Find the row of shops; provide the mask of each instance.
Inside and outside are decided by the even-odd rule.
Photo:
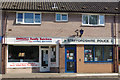
[[[60,38],[42,37],[6,37],[8,38],[3,38],[3,45],[5,45],[4,58],[4,59],[3,63],[5,68],[4,71],[6,73],[34,73],[43,72],[70,73],[100,73],[98,72],[105,73],[112,73],[113,71],[113,45],[115,44],[115,40],[113,38],[105,39],[100,38],[98,39],[94,39],[86,38],[88,39],[82,38]]]

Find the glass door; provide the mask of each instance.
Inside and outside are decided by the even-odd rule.
[[[45,72],[50,71],[49,62],[50,64],[49,59],[49,49],[41,49],[41,54],[39,55],[41,55],[40,59],[41,57],[40,62],[40,72]]]
[[[76,47],[75,46],[71,46],[71,47],[66,46],[65,49],[65,72],[70,73],[75,73],[76,71]]]

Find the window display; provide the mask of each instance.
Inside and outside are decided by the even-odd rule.
[[[87,62],[87,61],[92,62],[111,62],[112,60],[112,54],[113,54],[112,50],[112,46],[85,46],[84,55],[85,53],[84,61]]]
[[[93,50],[92,52],[93,48],[92,46],[88,46],[86,47],[85,48],[85,61],[93,61]]]
[[[104,46],[104,54],[105,52],[104,57],[104,61],[112,61],[112,50],[108,47],[110,46]]]
[[[95,61],[103,61],[103,46],[95,46]]]
[[[9,47],[8,45],[8,62],[39,62],[39,47],[37,46],[14,46],[10,45]]]

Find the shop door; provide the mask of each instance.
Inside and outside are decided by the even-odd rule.
[[[41,49],[40,58],[40,72],[46,72],[50,71],[50,66],[49,63],[50,65],[49,54],[49,49]]]
[[[70,73],[75,73],[76,71],[76,47],[74,46],[70,47],[65,47],[65,72]]]

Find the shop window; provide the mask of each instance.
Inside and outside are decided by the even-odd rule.
[[[112,53],[113,55],[112,50],[112,46],[85,46],[85,51],[84,49],[85,56],[84,61],[87,62],[112,62]]]
[[[39,13],[16,13],[16,23],[19,24],[41,24],[41,14]]]
[[[9,46],[8,49],[8,62],[39,62],[39,47],[37,46]]]
[[[112,49],[111,48],[113,47],[108,46],[104,46],[104,61],[112,61]]]
[[[95,46],[95,56],[94,61],[103,61],[103,47],[101,46]]]
[[[85,61],[93,61],[93,46],[86,46],[85,49]]]
[[[51,62],[56,62],[56,46],[52,46],[51,49],[52,53],[51,58]]]
[[[82,25],[91,26],[104,26],[104,15],[82,15]]]
[[[68,14],[56,14],[56,21],[68,21]]]

